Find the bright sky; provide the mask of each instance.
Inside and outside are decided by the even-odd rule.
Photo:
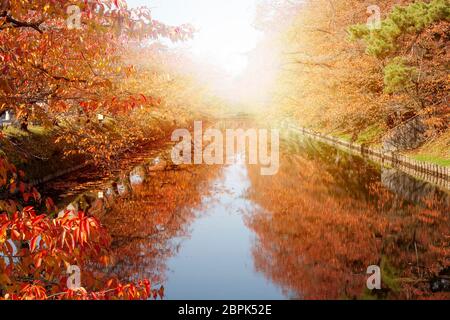
[[[127,0],[129,7],[146,6],[152,9],[153,17],[157,20],[168,24],[175,25],[186,23],[191,23],[199,30],[195,38],[189,45],[194,53],[224,69],[231,75],[237,76],[247,67],[247,58],[246,53],[255,47],[258,41],[259,34],[252,26],[254,19],[256,0]]]

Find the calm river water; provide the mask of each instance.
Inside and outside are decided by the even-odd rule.
[[[88,206],[93,214],[98,214],[113,236],[113,258],[110,267],[93,266],[99,276],[116,276],[127,281],[149,277],[156,286],[164,285],[166,299],[346,299],[383,298],[387,299],[448,298],[450,255],[450,193],[391,168],[383,168],[367,160],[302,136],[289,136],[281,140],[280,170],[276,176],[261,176],[259,168],[248,164],[239,156],[233,165],[215,166],[173,166],[163,157],[153,160],[146,160],[139,166],[119,174],[115,182],[104,187],[101,199],[95,199],[99,188],[78,199],[79,206]],[[382,273],[382,291],[367,290],[367,268],[372,265],[380,266]]]

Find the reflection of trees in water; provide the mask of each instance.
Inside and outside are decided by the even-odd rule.
[[[383,186],[395,193],[397,195],[413,203],[423,203],[424,200],[433,198],[438,202],[442,203],[444,209],[445,207],[450,208],[450,198],[449,194],[434,186],[426,182],[415,179],[407,174],[392,168],[382,168],[381,175],[381,181]]]
[[[151,279],[153,283],[163,283],[166,269],[166,261],[178,251],[177,243],[171,240],[177,237],[187,236],[187,228],[195,217],[192,209],[200,205],[202,197],[207,193],[207,183],[212,179],[217,171],[210,167],[194,166],[165,169],[162,165],[157,171],[150,172],[143,183],[135,183],[142,180],[136,177],[139,170],[134,170],[130,175],[132,183],[125,186],[128,191],[121,197],[117,197],[108,212],[103,215],[102,221],[112,236],[112,263],[107,268],[98,268],[97,276],[107,278],[114,276],[127,281],[145,278]]]
[[[252,188],[248,196],[265,210],[248,218],[248,225],[258,234],[253,251],[256,268],[284,288],[287,293],[295,292],[296,297],[317,299],[360,297],[366,293],[366,268],[371,265],[382,265],[384,272],[384,296],[389,298],[450,297],[444,293],[433,294],[429,289],[428,280],[450,265],[448,208],[435,197],[422,199],[422,205],[415,205],[402,200],[382,185],[379,176],[375,180],[376,170],[369,167],[353,168],[360,165],[358,160],[346,160],[343,156],[337,164],[327,147],[314,146],[314,157],[283,154],[279,174],[272,177],[260,177],[258,168],[249,166]],[[369,173],[369,180],[365,181],[365,173]],[[306,146],[310,155],[311,147]],[[338,194],[335,190],[345,190]]]
[[[334,184],[330,185],[328,189],[331,196],[350,195],[356,199],[376,201],[377,194],[370,192],[371,188],[380,180],[380,174],[384,186],[394,192],[396,196],[395,200],[399,206],[406,205],[402,202],[405,201],[414,204],[428,198],[435,198],[440,202],[448,206],[450,202],[450,198],[449,194],[428,183],[420,181],[398,170],[382,168],[380,173],[380,166],[364,159],[358,155],[354,155],[324,143],[311,138],[293,133],[289,137],[285,145],[287,153],[301,155],[301,157],[311,160],[319,160],[316,166],[321,166],[321,170],[332,176],[334,180]],[[292,158],[287,161],[295,161]]]
[[[317,162],[317,168],[334,177],[334,184],[329,185],[329,191],[332,196],[344,196],[350,194],[359,199],[367,199],[369,186],[373,182],[379,180],[379,172],[375,165],[371,164],[360,157],[353,155],[322,142],[320,142],[305,136],[295,134],[291,134],[285,144],[287,153],[300,155],[304,158]],[[295,161],[291,158],[287,159],[283,157],[281,161]]]

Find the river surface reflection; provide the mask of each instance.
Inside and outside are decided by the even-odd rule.
[[[245,162],[240,157],[234,165],[226,167],[221,175],[211,186],[212,190],[209,196],[204,198],[199,208],[194,210],[197,219],[190,227],[189,237],[179,239],[181,251],[167,261],[168,269],[168,279],[165,285],[168,299],[228,299],[232,297],[236,299],[281,299],[283,295],[280,288],[261,273],[256,272],[252,256],[252,248],[256,240],[255,234],[245,225],[244,216],[258,210],[257,205],[246,197],[248,190],[251,186]]]
[[[450,202],[449,192],[413,178],[393,169],[383,168],[367,160],[302,136],[288,136],[282,141],[280,172],[274,176],[261,176],[259,167],[247,165],[241,158],[232,166],[173,166],[163,159],[144,164],[123,175],[105,191],[105,198],[93,201],[89,206],[91,213],[99,215],[113,237],[113,256],[109,267],[92,266],[98,278],[116,276],[126,281],[146,277],[158,285],[164,285],[167,299],[387,299],[449,298],[450,254]],[[373,293],[366,288],[367,269],[372,264],[382,268],[382,290]]]

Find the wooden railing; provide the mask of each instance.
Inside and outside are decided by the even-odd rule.
[[[285,124],[283,127],[293,131],[307,135],[330,144],[364,156],[382,164],[386,166],[391,166],[417,178],[444,188],[450,191],[450,168],[427,162],[419,161],[398,153],[385,151],[381,148],[372,147],[353,142],[348,141],[329,135],[321,133],[305,128],[299,127],[293,124]]]

